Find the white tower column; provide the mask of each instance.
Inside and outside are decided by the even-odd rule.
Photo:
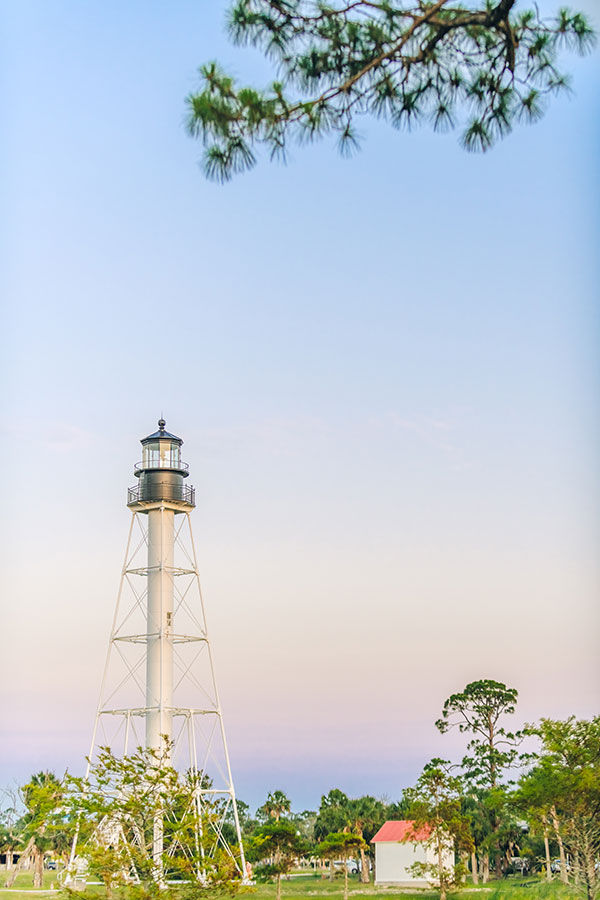
[[[173,601],[174,593],[173,576],[174,554],[174,511],[161,506],[148,511],[148,587],[147,610],[146,710],[146,748],[161,751],[164,739],[169,743],[172,738],[173,677]]]

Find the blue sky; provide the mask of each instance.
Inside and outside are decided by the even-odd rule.
[[[292,153],[288,166],[262,164],[223,188],[205,181],[198,166],[200,148],[184,132],[185,99],[201,62],[218,57],[242,78],[267,81],[268,69],[256,53],[231,47],[224,34],[222,3],[33,2],[3,5],[3,179],[2,276],[7,303],[2,337],[3,435],[9,472],[4,530],[5,666],[11,685],[3,766],[8,780],[42,765],[77,768],[87,747],[126,533],[125,492],[140,445],[160,414],[181,437],[200,501],[195,516],[206,598],[239,795],[256,804],[274,787],[289,789],[296,806],[314,805],[331,786],[396,796],[431,755],[461,753],[460,741],[437,736],[433,726],[445,697],[476,677],[494,677],[520,688],[520,719],[598,712],[598,566],[598,56],[564,63],[574,74],[574,97],[555,101],[540,125],[518,130],[486,157],[465,154],[454,135],[399,134],[382,123],[364,123],[362,153],[344,161],[327,141]]]

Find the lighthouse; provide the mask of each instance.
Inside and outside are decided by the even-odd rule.
[[[147,516],[148,526],[147,555],[148,559],[146,680],[145,747],[159,751],[169,748],[172,740],[173,692],[174,590],[175,516],[190,511],[195,507],[194,489],[183,480],[189,476],[188,467],[181,459],[182,439],[166,431],[166,421],[160,418],[157,431],[142,439],[142,461],[135,466],[134,474],[139,480],[138,485],[128,491],[128,507]]]
[[[86,784],[101,749],[108,747],[114,755],[125,757],[143,746],[165,765],[194,775],[198,827],[208,819],[213,833],[212,851],[226,850],[242,879],[247,875],[231,767],[207,624],[190,516],[195,507],[195,490],[188,482],[189,466],[182,459],[183,439],[167,431],[165,419],[158,419],[158,429],[141,440],[141,460],[133,465],[136,484],[128,489],[129,529],[87,764]],[[153,849],[157,881],[161,881],[163,845],[162,823],[155,820]],[[72,847],[70,870],[77,871],[77,836]],[[115,834],[121,827],[115,822],[103,822],[104,833]],[[231,825],[236,836],[232,846]]]

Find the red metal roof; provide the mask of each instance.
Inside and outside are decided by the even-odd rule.
[[[423,841],[428,839],[431,834],[431,829],[425,825],[416,831],[413,830],[414,820],[387,820],[371,840],[372,843],[382,842]]]

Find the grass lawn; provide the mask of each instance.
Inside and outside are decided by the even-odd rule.
[[[13,889],[16,890],[28,892],[33,889],[33,875],[31,871],[25,871],[17,875]],[[43,877],[43,890],[50,890],[51,884],[58,888],[58,880],[56,870],[44,870]],[[4,889],[4,885],[7,875],[5,867],[0,867],[0,889]],[[6,900],[9,898],[9,892],[5,890],[6,896]]]
[[[484,886],[469,885],[451,895],[452,900],[475,900],[473,894],[480,894],[480,900],[574,900],[578,896],[575,890],[555,881],[550,883],[534,878],[511,877],[498,882],[492,881]],[[296,876],[282,880],[282,900],[315,900],[319,898],[340,898],[343,893],[343,877],[338,876],[333,882],[311,873]],[[349,878],[349,893],[357,899],[367,896],[377,896],[401,900],[433,900],[440,895],[434,890],[415,890],[361,885],[356,875]],[[59,888],[56,871],[44,871],[43,892],[33,892],[31,872],[20,873],[11,891],[0,887],[0,900],[33,900],[33,896],[39,896],[43,900],[49,900],[56,895],[49,892],[52,886]],[[239,896],[240,900],[274,900],[276,891],[274,882],[241,889]],[[88,885],[86,891],[79,896],[84,900],[100,900],[105,896],[103,887],[99,885]],[[0,885],[4,884],[5,871],[0,871]],[[115,900],[119,899],[116,891]]]
[[[43,892],[40,890],[33,891],[33,877],[31,872],[23,872],[18,875],[12,888],[8,890],[4,888],[7,873],[3,866],[0,870],[0,891],[3,896],[1,900],[23,900],[23,898],[31,900],[35,897],[39,897],[42,900],[49,900],[55,895],[50,892],[51,888],[58,888],[59,885],[56,871],[49,871],[45,870],[43,874]]]
[[[479,894],[478,900],[574,900],[579,896],[573,888],[566,887],[556,880],[549,884],[537,878],[511,878],[496,882],[492,881],[485,885],[474,886],[469,884],[465,888],[450,894],[451,900],[475,900],[474,894]],[[282,880],[282,900],[315,900],[320,897],[333,900],[343,895],[343,878],[338,875],[332,883],[329,879],[322,879],[319,874],[310,874]],[[361,884],[356,876],[349,877],[349,894],[357,899],[366,896],[376,896],[401,900],[434,900],[439,897],[439,892],[433,889],[416,889],[387,887]],[[243,890],[242,897],[246,900],[274,900],[276,891],[275,883],[270,883]]]

